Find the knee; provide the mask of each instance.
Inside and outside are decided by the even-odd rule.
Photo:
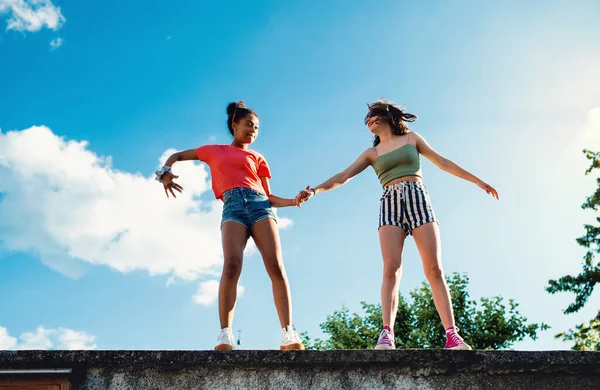
[[[279,281],[285,279],[285,272],[283,264],[277,257],[272,259],[266,259],[265,265],[267,272],[269,276],[272,280],[277,280]]]
[[[229,257],[231,258],[226,258],[224,263],[222,275],[223,278],[231,280],[237,280],[241,274],[242,266],[242,257]]]
[[[399,262],[396,266],[396,264],[392,265],[384,265],[384,271],[383,269],[384,278],[391,279],[399,279],[401,275],[401,267]]]
[[[433,265],[435,266],[428,266],[424,268],[424,272],[426,277],[428,281],[436,281],[443,280],[444,278],[444,273],[443,269],[439,266],[437,265]]]

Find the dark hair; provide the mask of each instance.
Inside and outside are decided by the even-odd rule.
[[[228,117],[227,121],[227,125],[231,135],[234,135],[233,127],[232,126],[234,122],[239,124],[239,121],[247,116],[252,114],[258,117],[257,113],[253,110],[247,107],[243,101],[239,101],[237,102],[233,102],[228,105],[226,110]]]
[[[379,99],[378,101],[367,105],[369,111],[365,117],[365,124],[368,119],[374,116],[378,116],[384,119],[389,124],[392,129],[393,134],[398,135],[405,135],[408,131],[407,122],[413,122],[418,118],[416,115],[406,112],[396,104],[390,101],[383,99]],[[373,147],[377,146],[380,142],[379,136],[375,135],[373,142]]]

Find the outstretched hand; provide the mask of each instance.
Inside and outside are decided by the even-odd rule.
[[[161,181],[163,185],[165,192],[166,196],[169,197],[169,192],[171,193],[174,198],[176,198],[175,192],[172,190],[177,190],[180,194],[183,190],[183,187],[180,185],[174,182],[173,179],[180,177],[170,172],[164,172],[162,176],[161,177]]]
[[[478,180],[476,184],[488,194],[489,194],[496,198],[497,199],[499,199],[499,195],[496,189],[490,185],[486,183],[481,180]]]
[[[310,190],[310,186],[307,186],[306,189],[300,191],[296,197],[295,198],[295,202],[299,208],[301,204],[307,201],[313,196],[313,192],[311,191]]]

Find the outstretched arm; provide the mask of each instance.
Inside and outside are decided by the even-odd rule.
[[[296,206],[301,207],[299,203],[294,199],[283,198],[276,196],[271,193],[269,181],[268,177],[261,177],[261,182],[266,194],[268,197],[269,201],[273,207],[283,207]]]
[[[174,153],[167,159],[161,171],[157,172],[157,176],[160,172],[160,180],[163,185],[165,192],[166,196],[169,197],[169,192],[176,198],[175,192],[172,190],[175,190],[181,193],[183,190],[183,188],[172,180],[178,178],[178,176],[173,174],[170,169],[175,163],[179,161],[192,160],[199,160],[197,153],[195,149],[190,149],[188,150],[182,151]]]
[[[433,149],[423,137],[416,133],[415,133],[417,140],[416,145],[419,153],[425,157],[442,170],[452,174],[464,180],[472,182],[497,199],[499,199],[498,192],[490,185],[449,159],[443,156]]]
[[[172,167],[172,165],[179,161],[194,160],[199,160],[197,153],[195,149],[190,149],[188,150],[182,151],[174,153],[167,159],[164,165],[165,166]]]
[[[376,157],[374,150],[370,147],[358,157],[353,164],[343,171],[333,176],[324,182],[312,188],[308,187],[296,196],[296,200],[300,203],[308,200],[310,197],[320,193],[334,189],[345,184],[355,176],[363,171],[370,165],[372,164]]]

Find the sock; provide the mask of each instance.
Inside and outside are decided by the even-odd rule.
[[[384,326],[384,330],[388,331],[389,333],[393,333],[390,327],[388,326]]]
[[[456,330],[454,326],[452,326],[446,329],[446,334],[456,332]]]

